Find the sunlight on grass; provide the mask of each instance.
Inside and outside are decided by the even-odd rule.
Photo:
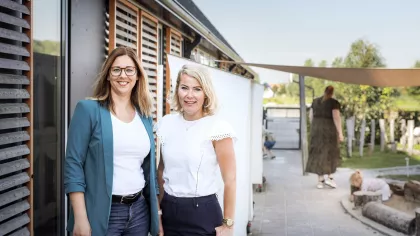
[[[389,151],[380,152],[379,147],[377,147],[373,153],[369,156],[368,148],[365,148],[363,157],[360,157],[359,152],[355,150],[351,158],[343,158],[342,161],[341,167],[347,168],[358,169],[363,169],[384,168],[400,166],[405,166],[406,164],[405,158],[408,157],[410,158],[409,163],[411,165],[420,165],[420,156],[416,156],[414,155],[410,156],[403,152],[398,152],[394,153]],[[342,157],[346,156],[344,146],[341,151]]]

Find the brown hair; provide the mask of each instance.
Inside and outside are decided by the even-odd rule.
[[[105,107],[110,111],[114,111],[114,104],[112,99],[111,90],[111,85],[109,81],[109,72],[112,65],[116,58],[125,55],[131,58],[134,63],[137,70],[137,76],[136,74],[138,80],[132,90],[130,99],[133,106],[139,111],[141,115],[145,116],[150,117],[152,112],[152,101],[148,85],[148,79],[147,75],[138,58],[136,53],[133,49],[126,47],[116,47],[110,54],[103,64],[100,72],[95,82],[94,86],[93,99],[98,100],[101,105]]]
[[[350,177],[350,182],[351,186],[359,187],[361,187],[357,185],[361,185],[363,178],[363,176],[360,170],[356,170]]]
[[[181,77],[183,74],[187,75],[196,79],[202,87],[205,97],[203,105],[203,113],[206,117],[206,115],[214,115],[218,107],[218,100],[213,86],[211,77],[209,73],[206,68],[202,66],[190,65],[184,65],[179,72],[177,78],[176,85],[173,98],[172,99],[172,103],[174,110],[182,113],[182,107],[179,101],[178,95],[178,91],[180,84]]]
[[[331,86],[327,86],[325,89],[323,99],[322,101],[325,101],[331,98],[332,98],[332,97],[334,93],[334,87],[330,85]]]

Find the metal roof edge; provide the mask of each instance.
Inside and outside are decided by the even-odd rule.
[[[219,38],[212,34],[210,30],[209,30],[200,22],[187,11],[182,7],[176,1],[172,0],[154,0],[167,10],[173,14],[190,27],[192,28],[217,48],[235,61],[245,62],[242,58],[219,39]],[[252,69],[249,66],[241,65],[254,76],[254,79],[259,79],[259,75]]]

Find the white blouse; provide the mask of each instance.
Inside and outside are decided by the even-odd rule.
[[[112,195],[127,195],[136,193],[143,189],[145,185],[145,182],[143,170],[141,166],[145,158],[150,153],[150,142],[148,134],[140,117],[137,114],[132,121],[128,123],[126,123],[120,120],[111,113],[112,128],[113,130],[113,149],[114,153],[113,162],[114,166],[113,177],[113,184]]]
[[[220,119],[216,116],[207,116],[194,121],[186,121],[180,113],[166,115],[156,124],[155,129],[157,135],[160,141],[164,164],[165,168],[163,173],[164,189],[168,194],[177,197],[196,197],[214,194],[220,190],[219,181],[220,171],[214,147],[212,141],[221,140],[227,138],[233,138],[234,142],[236,141],[236,135],[230,124]]]

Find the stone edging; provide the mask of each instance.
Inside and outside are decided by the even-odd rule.
[[[340,202],[344,210],[354,218],[358,220],[362,223],[383,234],[389,236],[403,236],[406,235],[396,231],[395,231],[387,227],[367,218],[363,216],[360,209],[358,210],[353,210],[353,203],[349,202],[348,196],[343,198]]]

